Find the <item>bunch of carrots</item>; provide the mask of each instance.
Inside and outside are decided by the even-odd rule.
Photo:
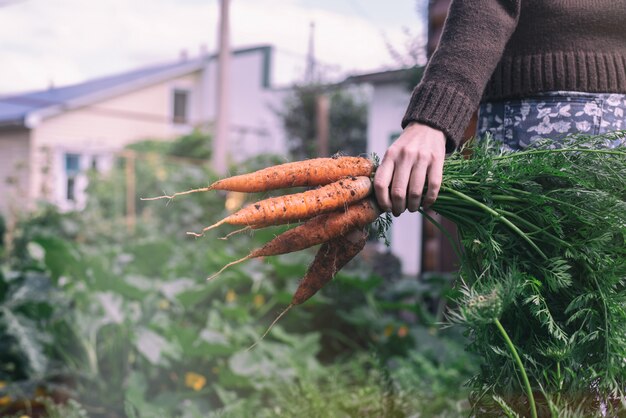
[[[618,397],[626,399],[626,203],[626,152],[624,148],[606,149],[624,136],[623,132],[594,137],[573,136],[558,141],[539,141],[525,151],[507,152],[488,136],[470,145],[470,159],[461,151],[446,158],[440,195],[431,209],[457,224],[460,246],[434,218],[419,210],[448,237],[460,260],[461,295],[457,301],[460,310],[450,316],[467,327],[472,340],[469,346],[488,365],[472,381],[482,400],[488,387],[501,399],[519,390],[519,380],[501,371],[514,369],[520,374],[532,416],[538,416],[533,393],[556,394],[555,399],[576,398],[592,390],[593,404],[609,405]],[[278,317],[274,323],[291,308],[308,300],[364,247],[367,237],[364,229],[377,219],[385,220],[371,195],[375,163],[367,158],[341,157],[309,160],[274,166],[249,174],[222,179],[205,188],[155,198],[170,198],[189,193],[213,190],[261,192],[292,187],[312,187],[307,191],[261,200],[204,229],[199,235],[225,223],[244,226],[239,231],[289,223],[299,223],[241,259],[228,264],[211,278],[232,265],[256,257],[283,254],[322,244],[287,308]],[[502,355],[506,347],[511,356]]]
[[[375,165],[371,159],[360,157],[337,156],[330,158],[319,158],[273,166],[251,173],[221,179],[207,187],[144,200],[168,199],[191,193],[215,190],[249,193],[263,192],[294,187],[312,187],[306,191],[265,199],[245,207],[197,233],[187,233],[196,236],[201,236],[207,231],[225,224],[238,225],[244,227],[226,236],[247,230],[294,223],[299,223],[241,259],[229,263],[207,280],[215,278],[228,267],[253,258],[291,253],[322,244],[287,308],[277,317],[272,326],[291,308],[308,300],[334,277],[336,273],[364,248],[368,236],[367,227],[382,214],[372,196],[372,181]]]

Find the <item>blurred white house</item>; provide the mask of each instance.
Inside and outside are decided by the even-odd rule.
[[[179,60],[68,86],[0,97],[0,213],[6,212],[10,204],[14,208],[27,208],[40,199],[53,203],[63,209],[81,208],[84,203],[85,171],[90,168],[104,171],[112,165],[116,154],[127,144],[144,139],[170,139],[192,131],[195,127],[210,127],[216,115],[216,55],[205,55],[191,59],[182,54]],[[266,46],[233,50],[231,64],[231,118],[230,147],[234,158],[241,159],[264,152],[284,154],[286,149],[282,127],[273,109],[282,103],[284,92],[271,87],[272,47]]]
[[[0,213],[6,213],[9,208],[28,209],[38,200],[46,200],[64,210],[82,208],[85,202],[86,173],[89,168],[105,172],[111,167],[117,154],[128,144],[144,139],[168,140],[190,132],[197,127],[210,129],[216,114],[216,84],[217,56],[205,55],[192,59],[182,56],[177,61],[92,80],[74,85],[0,97]],[[276,114],[290,90],[273,88],[271,81],[272,48],[268,45],[233,51],[231,65],[231,122],[230,143],[231,155],[236,161],[262,153],[285,154],[287,149],[284,130]],[[370,86],[368,118],[368,152],[374,152],[382,157],[387,147],[401,132],[400,122],[410,97],[409,70],[392,70],[349,77],[331,89],[357,84]],[[390,236],[392,253],[401,259],[404,274],[415,275],[421,271],[422,233],[422,218],[417,214],[406,213],[394,220]]]
[[[375,153],[382,159],[387,148],[402,133],[401,121],[410,100],[411,89],[410,82],[414,75],[410,69],[393,70],[356,75],[347,78],[343,84],[363,84],[371,86],[371,94],[368,109],[367,132],[368,153]],[[404,212],[399,218],[394,218],[389,236],[391,247],[391,252],[401,260],[403,273],[409,275],[416,275],[421,271],[422,249],[422,216],[417,213]]]

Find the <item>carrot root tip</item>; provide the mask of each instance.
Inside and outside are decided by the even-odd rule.
[[[191,232],[187,232],[188,235],[197,236],[195,237],[200,237],[204,236],[205,232],[209,231],[210,230],[216,228],[221,225],[225,223],[225,219],[222,220],[210,226],[206,227],[199,233]]]
[[[141,201],[153,201],[163,199],[169,199],[169,200],[173,199],[174,196],[167,195],[163,195],[161,196],[146,198],[140,198]]]
[[[245,227],[231,232],[230,233],[223,237],[218,238],[222,240],[226,240],[230,237],[234,235],[251,229],[250,225]]]
[[[167,199],[171,200],[175,198],[177,196],[185,195],[198,192],[204,192],[213,190],[213,186],[208,186],[208,187],[193,189],[186,191],[182,192],[178,192],[172,195],[164,195],[155,197],[147,198],[140,198],[140,200],[145,201],[150,201],[163,199]]]
[[[208,231],[218,227],[224,223],[226,221],[222,220],[210,226],[204,228],[201,232],[204,236],[204,233]]]
[[[207,278],[207,282],[213,279],[223,272],[223,271],[232,266],[238,264],[247,260],[251,258],[249,255],[238,260],[229,263],[224,266],[217,272]]]
[[[268,328],[260,338],[245,351],[250,351],[267,336],[271,330],[282,317],[295,305],[291,302],[278,316],[270,325]]]

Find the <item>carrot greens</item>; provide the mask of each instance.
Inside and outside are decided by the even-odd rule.
[[[587,417],[625,412],[626,401],[626,149],[606,149],[611,140],[624,132],[600,136],[572,136],[557,144],[548,140],[536,143],[525,151],[505,152],[488,137],[449,157],[445,162],[443,183],[437,200],[431,208],[457,225],[460,245],[452,244],[461,261],[457,309],[448,314],[451,321],[464,325],[469,337],[468,349],[482,359],[481,371],[469,382],[474,391],[471,399],[475,416],[501,416],[503,411],[510,416],[559,416],[557,410],[582,410]],[[218,187],[257,192],[296,185],[320,185],[318,189],[269,198],[246,207],[205,229],[202,233],[225,223],[247,227],[235,232],[294,222],[305,222],[280,235],[260,249],[220,270],[253,257],[287,253],[322,244],[312,265],[289,307],[302,303],[333,278],[334,274],[365,246],[364,226],[383,236],[391,221],[388,213],[382,217],[376,204],[368,199],[372,192],[371,179],[377,158],[321,161],[337,167],[321,169],[318,161],[291,163],[251,173],[257,184],[249,189],[249,175],[220,180]],[[453,242],[453,237],[431,216],[421,210],[426,219],[434,223]],[[359,233],[358,241],[350,241],[351,230]],[[218,186],[189,191],[209,191]]]
[[[468,349],[483,358],[483,367],[471,383],[477,395],[473,406],[477,415],[502,414],[502,401],[522,415],[541,416],[554,401],[576,406],[582,405],[589,411],[611,410],[624,402],[626,377],[626,149],[603,149],[611,135],[594,137],[582,136],[570,137],[558,146],[548,140],[522,152],[504,152],[488,137],[463,152],[455,154],[445,162],[443,184],[439,198],[431,208],[458,226],[461,260],[459,309],[450,315],[451,320],[466,325],[470,339]]]

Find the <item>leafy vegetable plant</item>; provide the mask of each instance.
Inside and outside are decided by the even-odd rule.
[[[611,136],[597,137],[578,136],[569,138],[559,146],[547,141],[527,150],[514,153],[504,152],[488,138],[470,147],[471,159],[460,152],[446,161],[440,197],[432,208],[457,224],[462,245],[456,249],[462,261],[459,309],[451,315],[451,319],[466,326],[470,338],[469,349],[483,358],[483,367],[471,382],[475,390],[476,412],[500,414],[502,401],[521,414],[535,416],[552,403],[574,406],[582,404],[587,413],[623,408],[626,383],[626,213],[626,150],[603,148]]]

